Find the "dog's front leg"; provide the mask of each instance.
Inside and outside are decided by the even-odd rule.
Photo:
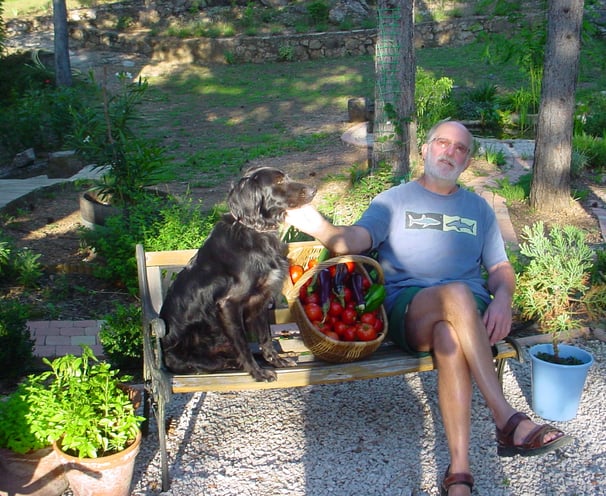
[[[245,333],[244,320],[241,311],[241,302],[235,302],[228,298],[217,303],[219,312],[218,313],[224,330],[228,338],[232,343],[237,354],[237,357],[245,371],[249,373],[258,381],[262,381],[273,382],[278,378],[274,370],[261,368],[254,358],[246,338]]]
[[[269,363],[276,367],[280,368],[296,366],[296,362],[290,358],[284,357],[280,357],[273,345],[269,320],[268,310],[263,310],[258,314],[252,316],[246,320],[246,325],[249,330],[257,336],[260,348],[264,359]]]

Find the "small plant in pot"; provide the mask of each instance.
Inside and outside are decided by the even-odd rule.
[[[138,119],[136,112],[138,106],[143,99],[148,87],[147,81],[140,79],[133,82],[129,73],[122,72],[117,74],[120,90],[114,95],[110,95],[104,83],[101,88],[101,102],[98,106],[93,105],[87,109],[73,114],[74,126],[74,133],[70,140],[70,144],[82,158],[95,164],[102,174],[87,193],[89,199],[105,205],[125,206],[135,201],[140,194],[149,192],[146,188],[167,180],[169,176],[163,148],[149,140],[137,136],[133,125]]]
[[[141,437],[140,426],[144,419],[137,414],[128,394],[121,385],[129,377],[121,377],[118,370],[111,367],[109,363],[98,360],[89,347],[83,346],[81,356],[67,355],[52,360],[44,359],[50,370],[29,376],[20,389],[27,411],[23,416],[29,436],[36,441],[52,444],[58,458],[63,461],[65,475],[75,495],[86,493],[82,486],[90,488],[94,484],[100,484],[100,488],[92,492],[97,495],[106,494],[114,496],[128,494],[136,455],[138,451]],[[118,488],[111,486],[103,472],[105,468],[85,468],[90,460],[102,467],[113,465],[121,454],[128,454],[129,463],[117,460],[120,475],[116,478],[120,484]]]
[[[588,372],[593,362],[592,355],[580,347],[562,343],[570,332],[586,322],[589,316],[595,317],[599,302],[605,299],[604,286],[590,294],[590,276],[595,257],[587,243],[585,234],[575,226],[554,227],[546,234],[544,224],[540,222],[522,231],[526,241],[520,245],[520,253],[530,260],[519,276],[514,301],[522,317],[537,321],[540,331],[550,334],[550,344],[536,344],[529,349],[531,364],[532,408],[539,415],[547,420],[566,421],[576,416]]]
[[[518,277],[516,292],[514,296],[514,303],[523,319],[537,321],[540,331],[550,335],[554,354],[540,355],[544,360],[560,363],[574,364],[576,359],[560,356],[559,344],[566,339],[568,333],[587,322],[587,311],[584,298],[590,287],[590,276],[594,261],[594,254],[586,241],[586,235],[576,226],[555,226],[547,233],[543,222],[538,222],[532,226],[526,226],[523,231],[524,242],[520,246],[520,253],[529,260]]]

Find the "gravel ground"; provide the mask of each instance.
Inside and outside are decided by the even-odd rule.
[[[283,390],[175,395],[167,412],[173,421],[168,441],[171,488],[165,495],[188,496],[362,495],[367,496],[438,495],[437,484],[449,462],[436,399],[436,372],[399,377]],[[472,423],[472,468],[476,483],[474,495],[606,495],[606,405],[603,392],[606,388],[606,343],[594,339],[578,343],[594,354],[595,362],[589,373],[577,417],[569,422],[552,423],[575,437],[575,444],[543,457],[521,458],[501,458],[497,456],[492,418],[479,393],[475,393]],[[160,494],[160,465],[155,422],[151,421],[149,436],[144,442],[137,460],[132,496]],[[518,410],[530,413],[530,359],[522,364],[510,361],[503,380],[506,396]]]

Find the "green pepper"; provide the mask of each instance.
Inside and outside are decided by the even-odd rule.
[[[366,293],[364,300],[365,300],[365,312],[371,312],[379,308],[385,299],[386,295],[386,288],[381,284],[375,283],[371,285]]]

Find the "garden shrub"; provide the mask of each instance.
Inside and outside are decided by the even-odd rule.
[[[33,148],[37,151],[54,151],[62,147],[73,126],[72,113],[78,113],[87,107],[90,86],[76,79],[71,87],[55,87],[54,76],[43,64],[33,62],[31,57],[20,54],[0,59],[0,143],[10,156],[27,148]]]
[[[121,284],[132,294],[136,294],[138,290],[135,250],[136,244],[140,243],[148,250],[156,251],[199,248],[219,217],[219,209],[207,214],[204,213],[188,199],[182,201],[168,200],[144,193],[138,200],[125,208],[123,215],[117,215],[109,218],[105,226],[100,226],[93,230],[81,230],[83,239],[93,248],[103,262],[94,269],[94,275],[103,279]]]
[[[141,369],[142,365],[142,352],[143,348],[142,331],[141,327],[142,323],[142,313],[140,304],[132,304],[130,305],[119,305],[114,308],[113,312],[104,317],[104,322],[101,326],[99,337],[105,354],[110,362],[115,368],[122,369]]]
[[[25,373],[31,365],[33,361],[33,357],[34,341],[31,337],[27,323],[28,317],[27,308],[18,302],[7,299],[0,299],[0,362],[2,365],[0,373],[0,378],[7,378],[12,379],[17,378]]]
[[[585,133],[573,135],[573,143],[572,141],[573,150],[583,155],[587,160],[587,167],[598,171],[602,171],[606,170],[606,138],[602,137],[596,137]]]

